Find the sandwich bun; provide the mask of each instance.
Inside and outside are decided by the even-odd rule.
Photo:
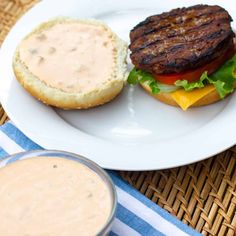
[[[117,36],[110,28],[100,21],[96,20],[82,20],[67,18],[62,18],[56,18],[44,23],[40,25],[22,40],[15,52],[13,60],[13,68],[16,78],[25,89],[34,97],[46,104],[65,109],[85,109],[101,105],[110,101],[120,93],[124,85],[127,78],[126,60],[127,52],[127,44]],[[95,76],[93,81],[88,81],[90,89],[79,88],[77,83],[77,90],[74,91],[67,86],[67,78],[62,78],[64,88],[55,86],[55,82],[52,78],[49,84],[47,80],[40,78],[30,69],[35,67],[28,64],[22,57],[21,53],[28,55],[24,50],[29,48],[26,46],[22,46],[23,43],[33,37],[44,34],[59,25],[62,27],[63,23],[66,27],[71,24],[76,25],[83,25],[80,27],[87,27],[89,32],[90,28],[99,28],[95,31],[99,33],[94,36],[101,35],[106,35],[106,42],[103,43],[109,44],[110,50],[104,48],[105,52],[112,53],[112,62],[108,66],[106,62],[98,64],[103,66],[102,70],[106,70],[110,65],[108,77],[100,78],[98,83]],[[94,64],[86,64],[86,68],[90,68],[94,66],[100,58],[95,58]],[[62,60],[58,68],[65,67],[69,67]],[[78,79],[79,83],[86,83],[81,80],[85,79],[82,76]],[[94,54],[92,49],[84,53]],[[92,37],[84,39],[87,40],[92,40]],[[60,51],[60,47],[57,46],[56,50]],[[93,45],[94,41],[87,43]],[[61,35],[61,41],[65,35]],[[50,60],[51,56],[46,59]],[[47,71],[45,71],[46,76],[47,78]],[[70,59],[66,57],[65,60]],[[86,43],[83,40],[82,43]]]

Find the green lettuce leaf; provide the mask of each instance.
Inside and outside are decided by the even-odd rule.
[[[236,83],[236,53],[233,58],[230,60],[229,60],[214,73],[210,76],[211,82],[215,87],[221,98],[223,98],[228,94],[233,92],[234,91],[234,87]]]
[[[128,77],[127,82],[132,85],[135,85],[139,83],[147,83],[148,85],[151,89],[153,94],[156,94],[160,92],[172,92],[178,89],[178,87],[174,85],[166,85],[159,82],[149,73],[135,68],[133,68],[130,73]]]
[[[207,71],[205,71],[197,82],[189,82],[186,80],[179,80],[175,82],[175,85],[166,85],[158,82],[150,73],[134,68],[130,71],[127,82],[133,85],[140,83],[147,83],[151,89],[153,94],[156,94],[160,92],[171,92],[181,88],[185,89],[187,91],[192,91],[193,89],[202,88],[207,84],[213,84],[215,87],[221,98],[223,98],[234,91],[234,87],[236,84],[236,53],[232,58],[225,63],[215,72],[211,75],[209,77]]]
[[[175,82],[175,85],[181,87],[185,89],[185,91],[191,91],[196,88],[203,88],[208,81],[209,76],[208,78],[207,72],[204,72],[200,78],[200,80],[198,81],[189,83],[187,80],[179,80]]]
[[[202,74],[199,81],[190,83],[186,80],[179,80],[175,82],[175,86],[183,87],[186,91],[190,91],[196,88],[202,88],[207,84],[213,84],[215,87],[221,98],[223,98],[234,91],[234,87],[236,83],[236,53],[232,58],[225,63],[215,72],[212,75],[208,76],[207,71]]]

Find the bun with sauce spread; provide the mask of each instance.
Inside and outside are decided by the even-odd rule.
[[[235,35],[229,23],[233,20],[226,10],[219,6],[197,5],[186,8],[179,8],[157,15],[151,16],[144,20],[134,27],[130,33],[130,38],[131,42],[129,46],[131,53],[130,57],[135,67],[130,73],[128,79],[128,83],[133,84],[140,83],[146,91],[159,100],[170,105],[179,106],[184,110],[192,106],[200,106],[210,104],[224,98],[228,95],[233,92],[236,84],[236,60],[234,39]]]
[[[27,36],[21,42],[16,50],[13,61],[13,68],[17,79],[26,90],[32,95],[46,104],[65,109],[84,109],[103,104],[110,101],[120,93],[127,78],[126,67],[126,59],[127,47],[125,42],[124,42],[104,24],[100,21],[94,20],[79,20],[67,18],[57,18],[42,24]]]

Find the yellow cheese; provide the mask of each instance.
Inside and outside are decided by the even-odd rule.
[[[203,88],[199,89],[195,89],[191,91],[188,92],[183,89],[181,89],[171,93],[171,96],[180,107],[184,110],[186,110],[192,105],[202,98],[210,93],[215,90],[215,87],[212,85],[208,85]]]

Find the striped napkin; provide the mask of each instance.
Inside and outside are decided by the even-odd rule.
[[[116,187],[118,198],[118,206],[115,220],[110,235],[132,236],[143,235],[151,236],[158,235],[173,235],[177,236],[196,235],[201,235],[177,219],[158,206],[136,190],[125,182],[113,171],[108,171]],[[7,155],[29,150],[43,149],[29,139],[10,122],[9,122],[0,127],[0,158],[6,157]]]

